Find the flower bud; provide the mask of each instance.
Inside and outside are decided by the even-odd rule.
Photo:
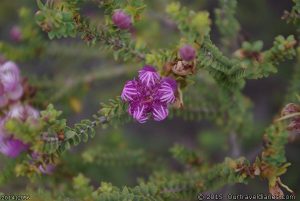
[[[23,88],[20,81],[20,74],[18,66],[14,63],[10,61],[5,62],[1,65],[0,63],[0,107],[4,107],[8,104],[10,100],[15,101],[19,99],[23,94]]]
[[[15,42],[20,42],[22,38],[22,35],[21,30],[19,26],[13,26],[10,31],[10,36],[11,40],[13,40]]]
[[[112,18],[113,23],[120,29],[130,29],[132,24],[131,17],[124,12],[125,11],[120,10],[116,10],[113,15]]]
[[[196,55],[196,50],[190,45],[184,45],[184,46],[180,48],[179,53],[181,58],[185,61],[191,61],[195,59]]]

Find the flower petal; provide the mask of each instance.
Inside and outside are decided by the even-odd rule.
[[[175,92],[177,87],[176,82],[176,81],[170,78],[165,78],[161,83],[161,85],[159,89],[158,90],[159,94],[158,94],[160,101],[167,103],[174,103],[176,98],[175,97]]]
[[[21,141],[17,139],[9,138],[10,139],[5,139],[0,142],[0,152],[5,155],[12,158],[16,158],[20,153],[28,149],[28,145],[25,144]]]
[[[152,113],[154,120],[159,121],[161,121],[165,119],[168,115],[169,114],[167,106],[166,106],[162,104],[160,105],[154,106],[153,109]]]
[[[127,101],[133,100],[138,94],[138,92],[136,84],[134,81],[128,81],[125,85],[122,92],[121,96],[122,100]]]
[[[139,72],[139,76],[138,76],[140,81],[148,87],[152,86],[158,81],[160,77],[158,73],[156,71],[154,67],[150,66],[144,66]]]
[[[8,98],[4,95],[2,96],[0,96],[0,108],[6,106],[8,103]]]
[[[28,105],[16,104],[15,104],[11,106],[7,116],[9,118],[13,118],[18,119],[24,121],[25,121],[30,118],[33,119],[37,119],[39,116],[39,112],[35,109],[32,107]]]
[[[8,61],[6,62],[0,66],[0,74],[4,74],[8,72],[13,72],[11,73],[15,74],[19,76],[20,74],[20,72],[18,67],[15,63],[11,61]]]
[[[15,63],[9,61],[9,62],[4,63],[0,68],[0,80],[4,87],[5,91],[10,91],[15,89],[19,83],[20,81],[20,75],[19,70]]]
[[[140,105],[134,108],[133,109],[132,115],[134,119],[135,119],[140,123],[145,123],[147,121],[148,117],[146,111],[146,106],[144,105]]]
[[[22,85],[18,84],[15,88],[15,89],[7,93],[7,96],[10,98],[8,99],[14,100],[18,100],[23,94],[23,89]]]

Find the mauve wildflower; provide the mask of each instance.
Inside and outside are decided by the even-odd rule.
[[[20,42],[22,38],[22,35],[21,30],[19,26],[13,26],[10,31],[10,37],[13,41],[18,42]]]
[[[131,17],[124,12],[125,11],[120,10],[116,10],[113,15],[112,18],[113,23],[120,29],[130,29],[132,24]]]
[[[16,64],[10,61],[8,61],[1,65],[0,66],[0,107],[6,106],[10,100],[15,101],[19,99],[23,94],[23,88],[21,84],[20,75],[19,69],[18,68]]]
[[[0,153],[12,158],[16,158],[20,153],[27,150],[29,146],[20,140],[15,138],[7,133],[4,128],[4,121],[2,121],[0,127]]]
[[[20,153],[28,149],[28,145],[24,144],[21,140],[15,139],[11,137],[10,138],[6,138],[0,139],[0,152],[5,155],[12,158],[16,158]]]
[[[10,118],[13,118],[18,119],[22,121],[26,121],[28,119],[33,119],[33,120],[38,118],[39,116],[39,112],[35,109],[29,105],[21,104],[22,103],[18,103],[11,106],[9,111],[7,115],[9,119]]]
[[[11,91],[15,89],[16,89],[20,82],[20,73],[18,68],[14,62],[8,61],[9,62],[5,62],[0,68],[0,79],[5,91]]]
[[[195,59],[196,55],[196,50],[190,45],[184,45],[184,46],[180,48],[179,53],[181,58],[185,61],[191,61]]]
[[[18,104],[10,105],[9,110],[5,116],[6,117],[0,118],[0,152],[6,156],[15,158],[16,157],[22,152],[27,150],[29,146],[30,145],[26,144],[20,140],[15,138],[12,133],[8,133],[5,129],[5,123],[10,119],[14,118],[23,121],[31,120],[33,121],[27,122],[33,125],[34,121],[32,120],[37,120],[39,116],[39,112],[30,106],[28,105],[23,105],[19,103]]]
[[[171,78],[161,78],[153,66],[144,66],[139,72],[138,78],[127,82],[124,87],[121,96],[122,100],[129,103],[128,111],[130,115],[140,123],[145,123],[151,115],[154,120],[159,121],[164,120],[168,115],[168,105],[175,102],[175,95],[177,88],[176,81]]]

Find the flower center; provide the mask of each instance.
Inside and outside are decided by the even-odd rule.
[[[149,103],[153,102],[153,101],[155,98],[155,88],[150,89],[148,88],[146,89],[144,89],[143,95],[143,99],[142,103],[146,104]]]

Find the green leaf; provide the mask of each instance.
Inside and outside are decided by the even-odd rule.
[[[65,134],[65,138],[68,139],[73,138],[76,134],[74,131],[70,130],[68,130]]]

